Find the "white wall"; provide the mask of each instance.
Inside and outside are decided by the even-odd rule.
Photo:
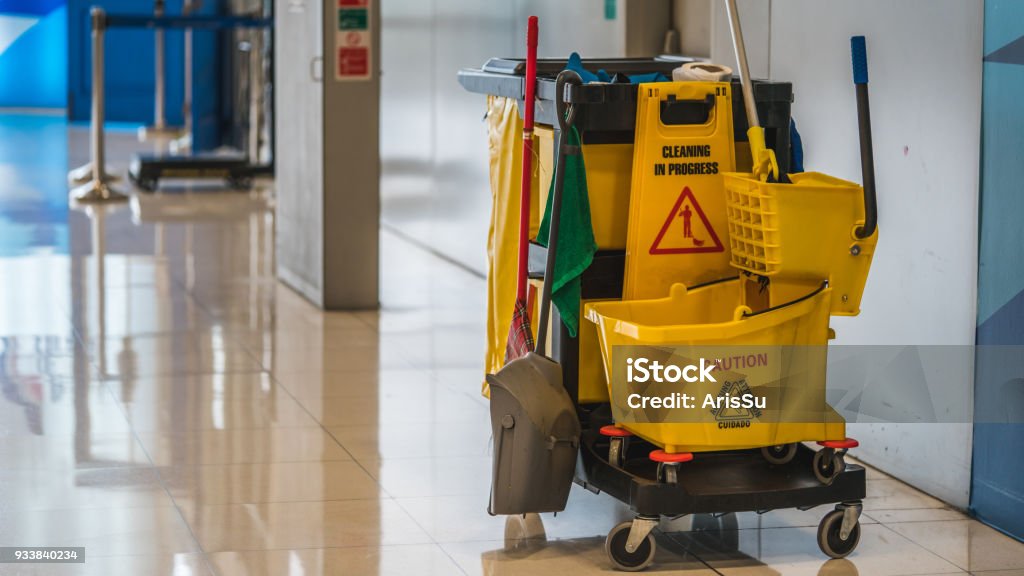
[[[517,56],[525,54],[525,21],[530,14],[538,16],[541,33],[538,51],[540,57],[564,57],[573,51],[579,52],[585,57],[611,57],[624,55],[626,48],[626,0],[619,0],[615,20],[605,19],[604,3],[590,0],[562,0],[555,2],[548,0],[517,0],[511,3],[513,20],[518,28],[511,30]]]
[[[738,10],[740,14],[741,26],[745,43],[751,75],[757,78],[770,78],[769,68],[770,46],[770,29],[771,1],[757,0],[737,0]],[[732,67],[736,74],[739,73],[729,27],[729,21],[724,0],[712,1],[710,14],[712,30],[710,55],[713,62]]]
[[[855,34],[867,36],[872,114],[879,203],[880,238],[859,317],[833,319],[839,344],[973,344],[975,331],[982,41],[983,23],[982,2],[974,0],[861,0],[855,3],[832,0],[774,0],[740,3],[754,74],[793,82],[796,95],[793,112],[805,144],[805,167],[860,182],[860,171],[855,98],[851,75],[849,38]],[[863,442],[856,453],[870,463],[957,506],[967,507],[970,482],[971,427],[966,424],[920,425],[853,425],[849,433]],[[717,57],[730,47],[728,26],[719,1],[713,16],[712,55]],[[970,367],[964,367],[962,384],[969,400],[972,384]]]
[[[679,32],[680,50],[682,54],[689,56],[709,57],[711,41],[711,20],[712,0],[673,0],[673,26]]]

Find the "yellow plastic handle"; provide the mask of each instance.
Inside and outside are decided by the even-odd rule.
[[[648,125],[655,126],[659,134],[670,137],[691,137],[715,134],[723,120],[718,113],[720,105],[731,105],[731,96],[729,96],[727,83],[696,82],[687,82],[659,83],[665,85],[640,85],[639,94],[644,98],[644,91],[647,90],[647,97],[657,100],[658,104],[649,105],[647,111]],[[698,124],[667,124],[662,121],[660,103],[667,102],[671,96],[678,102],[707,102],[708,98],[716,97],[708,112],[708,118],[706,122]]]
[[[757,179],[763,182],[767,182],[770,177],[776,181],[779,176],[779,169],[776,157],[774,151],[768,148],[765,143],[764,131],[762,127],[750,127],[747,132],[753,163],[753,169],[752,171]]]

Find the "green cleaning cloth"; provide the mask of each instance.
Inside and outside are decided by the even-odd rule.
[[[597,250],[597,245],[593,234],[585,168],[579,133],[573,126],[567,136],[567,145],[576,147],[581,152],[566,156],[559,232],[555,265],[554,281],[552,285],[552,300],[571,336],[576,337],[580,321],[581,275],[590,265]],[[539,244],[546,246],[548,242],[550,219],[554,194],[555,178],[552,178],[544,214],[537,238]]]

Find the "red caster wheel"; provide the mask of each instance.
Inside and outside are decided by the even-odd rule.
[[[859,446],[859,442],[851,437],[838,441],[822,441],[817,443],[824,448],[816,453],[813,460],[813,471],[818,480],[825,485],[830,485],[839,475],[845,471],[846,466],[844,457],[848,449]]]
[[[818,445],[824,447],[845,451],[851,448],[859,447],[859,441],[852,438],[847,438],[843,440],[833,441],[821,441],[817,442]]]
[[[693,453],[667,453],[661,449],[650,452],[649,456],[650,460],[658,463],[657,473],[657,477],[660,482],[675,484],[678,480],[678,469],[681,464],[693,460]]]
[[[628,440],[633,434],[627,430],[611,425],[607,425],[600,428],[600,433],[604,436],[610,438],[609,454],[608,459],[609,463],[618,468],[623,468],[626,453],[628,446]]]

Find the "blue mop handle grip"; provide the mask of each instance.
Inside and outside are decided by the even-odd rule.
[[[855,236],[859,239],[865,239],[873,235],[877,228],[878,213],[875,181],[868,87],[868,77],[866,47],[865,36],[853,36],[851,40],[852,63],[857,105],[864,197],[865,219],[864,224],[856,229]]]
[[[853,36],[851,39],[851,50],[853,74],[854,84],[868,84],[868,70],[865,36]]]

